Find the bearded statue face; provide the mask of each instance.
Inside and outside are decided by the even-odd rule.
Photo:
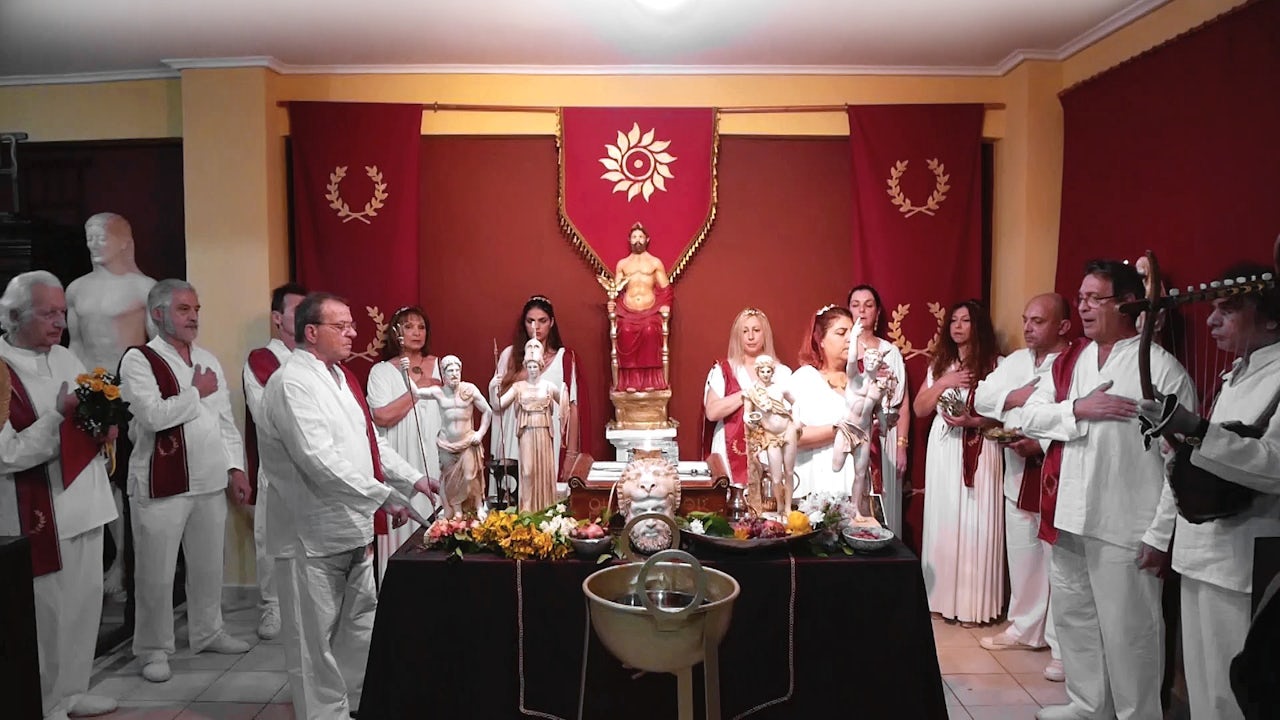
[[[673,464],[660,458],[638,457],[631,461],[623,471],[618,488],[618,501],[620,510],[628,522],[634,517],[644,513],[660,513],[674,519],[680,500],[680,484],[677,470]],[[648,555],[677,545],[668,525],[658,520],[642,520],[631,528],[630,541],[633,548]]]

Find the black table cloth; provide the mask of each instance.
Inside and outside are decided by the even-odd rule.
[[[517,562],[486,554],[470,554],[462,562],[420,547],[421,530],[390,561],[381,592],[361,705],[360,720],[401,720],[432,717],[493,718],[577,718],[588,617],[581,582],[601,566],[580,560]],[[748,712],[760,720],[804,717],[947,718],[947,714],[919,560],[897,540],[882,554],[814,558],[804,553],[716,554],[698,550],[699,560],[733,576],[742,585],[730,629],[720,648],[722,715],[727,720]],[[621,666],[591,632],[586,647],[584,719],[676,718],[676,676],[636,673]],[[702,667],[694,668],[696,706],[702,714]]]

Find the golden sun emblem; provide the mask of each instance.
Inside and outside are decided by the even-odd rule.
[[[607,156],[598,160],[607,169],[600,179],[615,183],[612,192],[626,192],[628,201],[639,195],[647,202],[656,190],[666,191],[665,181],[675,177],[669,167],[677,158],[665,152],[671,143],[666,140],[655,140],[656,129],[651,129],[642,135],[638,123],[634,123],[629,133],[618,132],[617,145],[605,145]]]

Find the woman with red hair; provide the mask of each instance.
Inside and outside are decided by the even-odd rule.
[[[814,315],[808,336],[802,345],[799,355],[799,367],[793,374],[788,386],[795,400],[792,410],[793,419],[802,425],[795,471],[798,479],[794,497],[800,499],[814,492],[848,496],[853,490],[853,463],[847,463],[838,471],[832,469],[833,446],[837,425],[849,414],[844,392],[848,383],[846,368],[853,327],[852,314],[845,308],[828,304]]]

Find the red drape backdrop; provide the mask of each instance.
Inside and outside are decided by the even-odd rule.
[[[564,342],[580,354],[593,390],[591,446],[613,451],[604,438],[604,423],[613,416],[608,399],[608,329],[604,297],[590,266],[560,232],[555,201],[558,181],[556,143],[552,137],[422,137],[421,302],[431,317],[433,353],[458,355],[464,362],[463,377],[484,387],[494,370],[492,346],[511,344],[523,303],[534,293],[552,298]],[[754,305],[768,313],[781,359],[792,366],[813,310],[828,302],[841,302],[850,285],[848,142],[844,138],[796,139],[726,137],[721,140],[719,207],[713,239],[700,250],[677,284],[681,311],[673,314],[671,371],[673,390],[671,413],[678,421],[681,457],[697,458],[704,380],[714,361],[726,354],[731,322],[740,309]]]
[[[1280,184],[1280,93],[1276,92],[1280,66],[1280,2],[1257,2],[1243,7],[1062,93],[1065,133],[1062,209],[1056,288],[1069,298],[1077,293],[1084,264],[1091,258],[1104,257],[1134,260],[1149,248],[1157,254],[1167,279],[1176,287],[1216,279],[1227,266],[1243,259],[1270,264],[1272,242],[1280,230],[1280,204],[1275,197]],[[1215,354],[1203,327],[1208,305],[1188,306],[1171,323],[1167,346],[1184,360],[1204,395],[1213,385],[1211,366],[1226,362]]]
[[[945,329],[945,312],[955,301],[983,297],[982,186],[982,123],[984,108],[980,105],[901,105],[849,107],[850,143],[852,154],[852,245],[855,279],[876,286],[883,302],[880,333],[903,350],[913,397],[924,380],[933,338]],[[930,418],[916,419],[913,436],[911,480],[916,488],[924,486],[924,454]],[[923,502],[911,502],[906,509],[906,523],[913,528],[921,527]],[[919,538],[908,538],[918,548]]]
[[[388,331],[385,324],[397,308],[419,298],[419,165],[421,137],[421,105],[298,102],[289,104],[293,167],[293,189],[297,277],[308,289],[332,291],[348,299],[358,332],[350,365],[362,382],[379,356]]]

